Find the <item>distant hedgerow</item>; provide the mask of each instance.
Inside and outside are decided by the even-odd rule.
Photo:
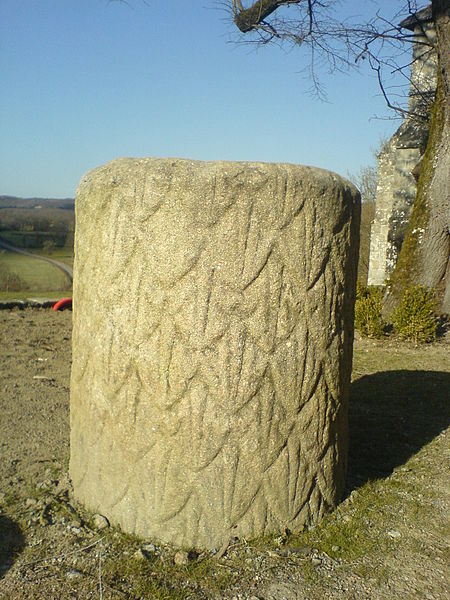
[[[396,332],[406,339],[413,340],[416,344],[420,342],[432,342],[436,337],[437,323],[437,319],[435,315],[435,300],[433,292],[424,287],[419,285],[415,286],[413,285],[406,290],[399,305],[393,312],[392,319],[395,333]]]
[[[378,338],[383,335],[386,325],[382,317],[382,311],[383,289],[379,287],[358,285],[357,290],[355,309],[355,328],[363,335]]]

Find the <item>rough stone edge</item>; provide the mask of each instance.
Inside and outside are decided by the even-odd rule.
[[[193,159],[185,157],[169,156],[118,156],[103,164],[93,168],[84,173],[79,181],[76,192],[76,197],[81,193],[83,188],[94,180],[99,173],[111,172],[114,167],[118,165],[130,165],[141,162],[152,163],[160,163],[166,161],[172,161],[177,163],[209,165],[218,164],[227,164],[231,166],[240,165],[243,167],[263,167],[268,165],[272,165],[278,167],[287,167],[302,168],[306,172],[312,172],[318,175],[320,174],[326,178],[330,177],[335,182],[342,184],[353,190],[356,190],[360,196],[360,191],[354,183],[347,177],[335,171],[314,165],[283,161],[281,162],[250,160],[209,160]],[[113,177],[112,185],[116,183]]]

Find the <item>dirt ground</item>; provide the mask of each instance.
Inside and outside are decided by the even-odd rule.
[[[317,546],[297,548],[284,539],[269,547],[241,545],[216,559],[217,568],[190,566],[166,567],[172,580],[160,585],[163,576],[154,565],[146,578],[154,576],[155,587],[140,588],[129,582],[143,573],[131,570],[129,558],[153,553],[162,564],[173,565],[172,551],[149,544],[143,555],[136,539],[122,540],[117,532],[105,534],[72,500],[67,473],[69,450],[69,384],[71,349],[71,311],[27,310],[0,310],[0,599],[39,598],[219,598],[281,600],[328,598],[370,599],[401,598],[443,599],[450,597],[449,530],[450,511],[448,402],[450,395],[450,346],[447,340],[420,349],[398,342],[380,342],[358,339],[355,344],[354,376],[356,389],[367,394],[366,386],[371,385],[376,398],[390,382],[383,380],[385,373],[395,370],[399,388],[409,386],[404,401],[410,401],[415,388],[424,380],[431,395],[435,391],[443,401],[441,420],[424,435],[419,422],[392,462],[387,462],[387,473],[376,473],[369,453],[363,466],[353,473],[352,491],[337,512],[336,521],[343,521],[349,535],[365,537],[376,542],[359,556],[350,550],[339,559],[337,541],[328,554]],[[361,437],[370,437],[371,414],[367,403],[353,419],[367,420],[369,435],[361,428]],[[383,353],[385,370],[373,358]],[[382,516],[365,521],[371,511]],[[381,441],[379,454],[389,445]],[[359,527],[349,528],[357,517]],[[331,535],[332,523],[323,535]],[[373,443],[366,452],[375,452]]]

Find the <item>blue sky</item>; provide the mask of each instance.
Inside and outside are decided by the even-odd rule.
[[[0,194],[23,196],[73,197],[79,180],[86,171],[119,156],[169,156],[208,160],[258,160],[316,165],[344,175],[372,162],[371,148],[396,129],[399,123],[372,117],[389,115],[373,75],[368,72],[330,75],[325,72],[320,75],[330,102],[322,102],[306,93],[311,84],[302,70],[307,61],[301,50],[285,51],[271,45],[259,48],[233,43],[236,37],[233,25],[213,0],[128,0],[129,4],[104,0],[0,0],[0,67],[2,86],[0,97]],[[347,0],[344,7],[348,13],[367,15],[380,8],[390,16],[402,3],[395,0]]]

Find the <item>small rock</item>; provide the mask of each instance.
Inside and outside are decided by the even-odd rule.
[[[151,543],[147,543],[143,545],[142,544],[141,548],[144,553],[149,554],[155,553],[157,550],[156,546],[153,544]]]
[[[279,547],[285,544],[286,540],[287,539],[283,536],[280,536],[274,539],[275,544]]]
[[[69,529],[74,535],[79,536],[83,533],[82,532],[80,528],[72,526],[70,526]]]
[[[185,551],[179,551],[175,554],[174,559],[174,563],[177,565],[185,565],[189,564],[189,553]]]
[[[357,490],[353,490],[350,495],[349,498],[349,502],[352,503],[355,501],[358,496],[358,494]]]
[[[391,538],[396,539],[401,537],[401,533],[395,530],[392,530],[388,531],[388,534]]]
[[[81,572],[77,570],[71,570],[66,573],[66,578],[70,580],[76,580],[80,579],[83,576]]]
[[[98,514],[94,514],[93,519],[92,519],[94,527],[98,530],[102,530],[108,528],[110,524],[107,518],[101,514],[97,513]]]
[[[179,551],[175,554],[174,559],[174,563],[177,565],[185,565],[189,564],[189,556],[188,552],[184,551]]]
[[[320,558],[314,557],[311,560],[311,564],[315,566],[318,566],[322,564],[322,560]]]
[[[144,553],[140,547],[133,555],[133,557],[138,560],[147,560],[147,556]]]

